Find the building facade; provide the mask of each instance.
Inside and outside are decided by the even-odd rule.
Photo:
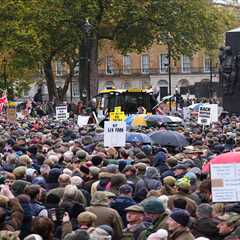
[[[169,94],[168,54],[168,50],[167,46],[154,44],[151,48],[139,54],[137,53],[131,53],[123,55],[113,47],[110,42],[106,42],[99,48],[98,75],[98,90],[114,87],[118,89],[141,88],[152,88],[160,92],[160,98],[161,98]],[[210,63],[210,58],[203,52],[199,52],[191,57],[183,55],[177,60],[171,59],[171,92],[173,95],[176,90],[181,91],[184,87],[186,94],[186,88],[190,90],[193,85],[197,83],[205,82],[205,83],[210,81],[210,75],[212,75],[212,82],[218,82],[218,74],[216,62]],[[53,65],[55,72],[57,89],[63,87],[68,71],[67,64],[61,61],[56,61]],[[78,101],[80,97],[79,92],[79,80],[78,82],[79,67],[76,66],[73,80],[66,95],[68,100]],[[47,87],[44,83],[42,89],[43,94],[47,96]],[[28,95],[33,96],[37,87],[31,89]]]
[[[100,50],[99,67],[99,83],[98,85],[100,90],[111,87],[122,88],[151,88],[160,90],[161,97],[168,95],[169,91],[168,54],[168,50],[167,46],[161,45],[153,45],[152,48],[140,54],[132,53],[122,55],[109,44],[105,44],[107,46]],[[212,81],[217,83],[218,79],[217,66],[216,61],[211,62],[210,57],[203,52],[199,52],[191,57],[183,55],[177,60],[171,59],[171,93],[173,94],[176,90],[180,91],[184,86],[185,90],[189,85],[189,88],[196,83],[205,82],[209,82],[212,74]]]

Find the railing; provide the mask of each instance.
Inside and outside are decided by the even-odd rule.
[[[101,68],[98,72],[99,76],[112,76],[131,75],[164,75],[168,74],[168,72],[167,68],[165,69],[153,68],[149,68],[151,69],[128,69],[128,71],[121,69],[114,69],[110,71],[106,72],[106,70],[101,70]],[[175,67],[171,68],[171,74],[206,74],[206,75],[210,74],[210,70],[209,69],[199,68],[184,68],[186,69],[178,68],[173,68]],[[218,69],[216,68],[212,68],[212,73],[214,74],[218,73]]]

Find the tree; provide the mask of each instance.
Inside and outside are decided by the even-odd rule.
[[[13,43],[17,42],[15,51],[28,56],[30,65],[40,62],[44,69],[50,100],[54,98],[63,99],[73,75],[73,70],[77,62],[79,62],[80,74],[80,89],[86,88],[90,84],[91,96],[95,95],[97,91],[97,68],[99,44],[106,39],[112,41],[115,47],[124,53],[134,51],[140,52],[148,48],[154,43],[166,43],[168,33],[172,35],[171,46],[175,57],[184,54],[190,55],[202,48],[208,48],[215,49],[220,41],[222,41],[222,35],[226,28],[230,27],[234,19],[234,15],[213,4],[208,0],[188,1],[190,0],[170,0],[166,1],[156,0],[50,0],[38,0],[32,1],[22,0],[18,0],[21,11],[13,10],[17,11],[17,17],[22,26],[26,29],[23,35],[25,41],[19,43],[14,30],[10,35]],[[61,97],[57,91],[55,80],[55,74],[52,63],[58,59],[62,59],[66,61],[70,67],[69,72],[66,77]],[[93,27],[87,43],[86,40],[86,35],[83,27],[87,18]],[[90,82],[88,84],[85,71],[89,62],[90,68]],[[16,27],[19,31],[19,22]],[[5,5],[7,5],[7,0],[5,0]],[[12,4],[10,8],[15,8]],[[85,60],[90,58],[90,62]],[[10,0],[12,3],[16,1]],[[15,31],[15,24],[13,28]]]

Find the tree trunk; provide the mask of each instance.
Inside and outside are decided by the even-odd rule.
[[[66,94],[68,90],[69,86],[72,81],[74,74],[74,69],[73,67],[69,65],[69,73],[66,78],[63,88],[59,97],[60,102],[61,101],[65,101],[64,100],[66,96]]]
[[[89,51],[89,60],[90,58],[89,69],[90,72],[89,76],[90,92],[90,96],[91,98],[97,95],[98,91],[98,54],[98,39],[96,38],[97,39],[92,39]]]
[[[50,58],[46,60],[43,65],[45,75],[47,84],[48,91],[49,101],[53,101],[56,97],[56,100],[58,100],[58,97],[56,85],[53,71],[52,66],[52,59]]]

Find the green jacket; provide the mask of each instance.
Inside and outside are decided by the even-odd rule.
[[[234,240],[240,237],[240,226],[238,227],[228,236],[223,239],[225,240]]]
[[[139,240],[145,240],[149,237],[148,236],[160,229],[167,229],[167,223],[168,217],[169,219],[168,213],[164,212],[166,213],[161,214],[161,215],[152,225],[142,232],[139,238]]]

